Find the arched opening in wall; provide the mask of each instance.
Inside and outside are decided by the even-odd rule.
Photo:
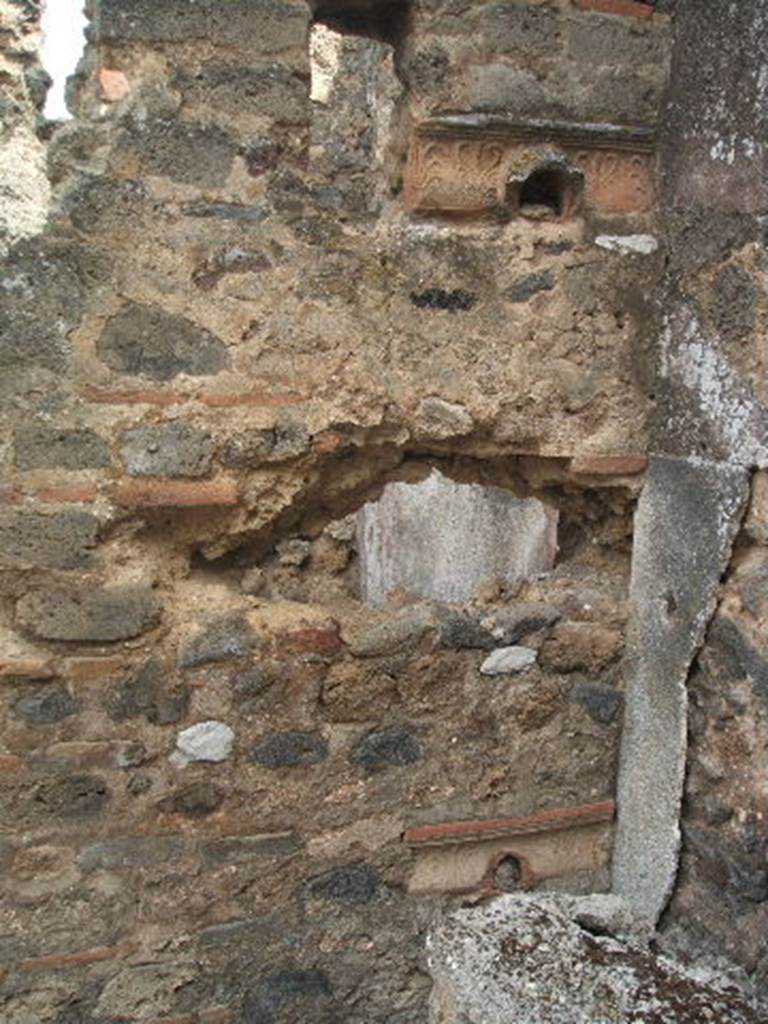
[[[563,220],[573,215],[577,210],[582,188],[582,177],[579,172],[557,164],[547,164],[534,169],[525,178],[512,181],[507,188],[507,203],[512,212],[531,220]]]
[[[313,172],[328,183],[328,203],[350,213],[376,212],[387,191],[387,158],[390,150],[393,115],[402,90],[394,68],[394,48],[404,30],[408,10],[405,4],[359,4],[343,3],[320,4],[314,9],[310,40],[312,122],[310,132],[310,167]]]

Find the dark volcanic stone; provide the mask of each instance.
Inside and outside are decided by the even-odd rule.
[[[180,655],[180,666],[187,668],[242,657],[250,653],[256,644],[256,636],[244,616],[228,614],[213,621],[187,643]]]
[[[73,470],[105,467],[109,462],[109,454],[106,441],[91,429],[56,429],[44,425],[18,429],[14,436],[14,461],[18,469],[27,470],[50,468]]]
[[[328,756],[328,748],[325,740],[319,733],[295,732],[276,732],[265,737],[252,750],[251,759],[264,767],[272,769],[318,764]]]
[[[421,757],[421,749],[417,739],[412,730],[406,727],[393,727],[385,730],[369,733],[356,744],[350,756],[351,762],[369,770],[373,770],[394,766],[404,766],[418,761]]]
[[[138,155],[144,175],[164,176],[180,183],[208,188],[220,186],[225,183],[238,148],[234,139],[222,129],[212,125],[155,117],[137,121],[126,128],[118,145],[118,153],[124,156]]]
[[[437,310],[446,311],[453,314],[471,310],[477,301],[477,297],[469,292],[459,289],[449,291],[438,288],[431,288],[419,293],[412,292],[410,297],[413,305],[420,309]]]
[[[213,444],[209,432],[189,423],[180,422],[166,424],[137,426],[122,433],[120,454],[128,475],[135,476],[201,477],[209,474],[213,453]]]
[[[143,716],[152,724],[165,725],[177,723],[185,716],[189,703],[189,689],[185,686],[168,686],[168,673],[166,668],[158,659],[151,658],[146,662],[126,680],[119,683],[109,693],[106,704],[108,712],[114,721],[122,721]]]
[[[32,592],[17,601],[16,610],[17,623],[34,635],[50,640],[93,642],[108,642],[132,638],[155,626],[160,620],[161,606],[153,590],[147,586],[136,584],[100,588],[86,585],[70,585]]]
[[[210,782],[200,781],[177,789],[158,804],[160,810],[167,813],[178,813],[187,817],[196,818],[204,817],[214,812],[223,802],[225,794],[221,788]]]
[[[594,721],[600,724],[607,725],[615,721],[623,701],[623,697],[621,693],[612,687],[604,684],[585,682],[578,682],[571,692],[571,699],[580,704],[587,712]]]
[[[84,773],[62,775],[46,780],[40,784],[34,792],[33,798],[36,805],[52,815],[70,818],[93,815],[105,809],[110,795],[106,782],[100,777]]]
[[[121,312],[109,320],[96,345],[97,354],[112,369],[122,373],[146,376],[158,381],[169,381],[182,372],[196,377],[215,374],[229,366],[229,356],[223,343],[209,332],[183,317],[169,313],[158,307],[129,302]]]
[[[298,835],[293,832],[247,836],[238,836],[215,840],[205,844],[202,852],[206,860],[216,864],[233,862],[238,863],[247,862],[253,858],[285,856],[294,853],[301,848],[301,842]]]
[[[0,512],[0,564],[23,567],[27,565],[66,570],[89,568],[92,563],[91,551],[96,546],[99,523],[95,516],[83,511],[68,511],[50,515],[32,512]]]
[[[14,713],[28,723],[36,725],[46,725],[59,722],[73,714],[77,711],[77,706],[63,686],[57,685],[46,687],[31,693],[26,693],[14,703]]]
[[[547,271],[528,275],[515,281],[505,293],[505,298],[514,303],[520,303],[528,301],[532,296],[542,291],[548,291],[553,289],[555,285],[555,277],[551,271]]]
[[[381,879],[378,872],[366,863],[360,862],[336,868],[311,881],[309,888],[310,894],[324,899],[353,904],[367,903],[374,899],[379,889]]]
[[[729,264],[717,273],[712,291],[713,297],[713,319],[722,338],[729,342],[742,342],[751,335],[755,325],[757,298],[757,289],[752,275],[744,268]]]
[[[319,1024],[331,1024],[335,1017],[317,1017],[310,1008],[320,999],[324,1002],[333,994],[329,979],[323,971],[313,970],[286,970],[268,976],[253,990],[245,995],[242,1007],[242,1024],[281,1024],[300,1020],[315,1021]],[[296,1013],[298,1003],[309,1010],[309,1015]],[[288,1012],[287,1016],[283,1014],[284,1010]]]
[[[708,636],[708,644],[711,648],[716,664],[727,679],[749,679],[756,693],[764,699],[768,699],[768,661],[753,648],[734,621],[718,614],[711,625]]]

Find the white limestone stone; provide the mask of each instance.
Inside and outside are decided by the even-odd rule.
[[[195,761],[219,762],[227,759],[231,755],[234,739],[234,732],[230,727],[220,721],[208,720],[194,725],[180,732],[177,738],[176,750],[173,757],[174,763],[182,765]]]
[[[480,667],[481,674],[491,676],[509,674],[525,671],[535,664],[537,657],[537,651],[523,646],[509,646],[493,650]]]

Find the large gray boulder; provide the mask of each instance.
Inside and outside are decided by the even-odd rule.
[[[733,982],[712,970],[687,968],[663,956],[654,955],[640,940],[633,938],[626,905],[615,896],[576,897],[521,893],[503,896],[473,908],[455,912],[440,923],[428,937],[428,961],[434,984],[430,1005],[430,1024],[707,1024],[757,1024],[763,1018]]]

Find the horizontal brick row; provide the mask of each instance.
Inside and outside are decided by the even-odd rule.
[[[405,832],[404,841],[411,846],[435,846],[477,841],[500,837],[515,836],[574,828],[612,820],[615,812],[614,801],[604,801],[598,803],[551,810],[524,817],[460,821],[411,828]]]

